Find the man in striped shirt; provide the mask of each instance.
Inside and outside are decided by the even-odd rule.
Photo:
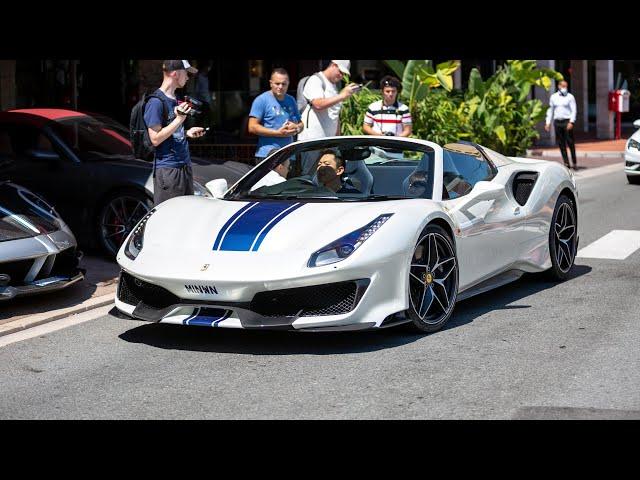
[[[408,107],[401,103],[397,99],[402,87],[401,83],[397,78],[390,76],[386,76],[381,79],[380,86],[383,96],[382,100],[374,102],[369,106],[365,115],[363,128],[364,134],[381,136],[383,135],[408,137],[412,132],[412,121],[410,112]]]

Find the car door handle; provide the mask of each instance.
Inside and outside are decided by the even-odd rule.
[[[520,213],[520,207],[516,207],[514,210],[514,215],[519,215]]]

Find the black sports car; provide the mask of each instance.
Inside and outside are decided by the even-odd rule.
[[[86,247],[98,246],[113,256],[132,228],[151,209],[153,196],[152,163],[133,158],[128,130],[124,126],[105,116],[61,109],[24,109],[0,112],[0,180],[11,180],[40,193],[54,205],[75,233],[80,244]],[[220,161],[192,158],[196,194],[206,194],[205,183],[216,178],[225,178],[230,186],[251,169],[248,165],[232,161]]]

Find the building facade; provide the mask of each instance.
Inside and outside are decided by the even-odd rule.
[[[0,60],[0,105],[2,109],[37,107],[61,107],[96,112],[112,117],[124,124],[128,124],[130,111],[143,92],[153,90],[160,85],[162,78],[160,67],[161,60],[84,60]],[[254,97],[269,88],[269,74],[274,67],[286,67],[291,77],[290,94],[295,95],[298,80],[325,67],[330,60],[265,59],[261,60],[231,59],[193,60],[193,64],[209,63],[210,112],[207,118],[214,132],[209,141],[218,144],[255,143],[255,138],[246,133],[247,116]],[[622,115],[623,125],[629,125],[640,116],[640,61],[604,60],[538,60],[539,65],[552,68],[563,74],[578,103],[578,131],[593,133],[597,138],[608,139],[614,137],[614,113],[608,111],[608,92],[623,85],[631,92],[631,111]],[[477,68],[484,79],[494,73],[505,60],[462,59],[460,68],[454,73],[454,88],[466,88],[471,68]],[[382,60],[352,60],[352,80],[377,86],[377,80],[391,71]],[[531,94],[545,103],[556,88],[554,84],[550,92],[538,88]],[[554,143],[553,132],[547,134],[540,124],[540,144]],[[435,64],[447,59],[434,59]]]

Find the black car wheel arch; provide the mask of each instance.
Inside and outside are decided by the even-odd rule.
[[[153,206],[153,200],[144,192],[134,188],[127,188],[112,191],[101,199],[96,208],[97,215],[95,219],[96,233],[98,244],[103,251],[111,256],[115,256],[121,245],[138,222]]]

